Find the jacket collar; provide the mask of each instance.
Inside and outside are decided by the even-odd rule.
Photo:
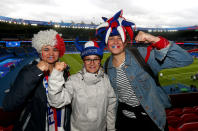
[[[101,67],[96,75],[96,73],[90,73],[86,71],[85,67],[83,67],[81,71],[80,72],[81,76],[82,74],[82,80],[84,80],[86,84],[91,85],[98,83],[100,80],[101,82],[101,77],[104,77],[104,71]]]

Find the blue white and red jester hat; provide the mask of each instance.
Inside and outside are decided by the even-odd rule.
[[[100,38],[98,39],[101,39],[107,44],[109,36],[113,36],[120,35],[123,42],[125,42],[126,38],[126,33],[128,32],[131,42],[133,39],[133,30],[135,28],[135,24],[132,22],[126,21],[124,17],[122,17],[123,11],[124,10],[121,10],[114,15],[114,16],[109,19],[108,19],[104,17],[101,18],[105,21],[105,22],[99,25],[96,29],[96,36]],[[134,28],[133,27],[134,25]]]
[[[102,17],[102,18],[105,22],[100,25],[96,28],[96,36],[107,44],[109,36],[113,36],[120,35],[123,42],[127,41],[126,40],[126,33],[128,32],[131,41],[132,43],[133,37],[133,31],[135,28],[135,24],[131,22],[127,21],[126,21],[124,17],[122,17],[123,11],[121,10],[114,15],[114,16],[109,19]],[[160,41],[153,43],[147,47],[147,54],[145,58],[145,62],[147,62],[149,58],[151,50],[154,48],[158,49],[159,50],[164,48],[168,46],[169,45],[169,41],[166,39],[160,36],[159,35]]]
[[[85,44],[81,44],[78,42],[78,38],[77,38],[74,43],[77,49],[77,50],[81,52],[81,55],[80,53],[82,60],[85,56],[94,55],[98,55],[102,60],[103,56],[103,50],[105,46],[106,45],[102,42],[99,43],[93,40],[91,41],[86,42]]]

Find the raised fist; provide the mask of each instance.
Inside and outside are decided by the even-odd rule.
[[[48,71],[49,69],[49,64],[48,63],[44,61],[39,61],[41,62],[38,62],[37,66],[40,70],[44,72],[44,71]]]
[[[137,43],[141,42],[146,43],[155,43],[159,41],[160,39],[161,38],[151,35],[151,34],[140,31],[139,31],[136,37],[135,38],[135,39]]]
[[[63,62],[56,62],[55,65],[55,69],[57,69],[59,71],[63,71],[67,66],[67,64]]]

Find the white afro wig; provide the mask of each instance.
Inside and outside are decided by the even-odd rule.
[[[42,47],[46,45],[55,46],[57,43],[56,35],[59,34],[54,30],[50,29],[50,30],[39,31],[36,35],[35,33],[34,36],[32,39],[32,46],[36,49],[38,53],[42,53],[41,52]]]

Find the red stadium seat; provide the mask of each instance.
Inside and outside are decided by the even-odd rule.
[[[170,131],[178,131],[177,128],[174,128],[170,126],[168,126],[169,130]]]
[[[165,110],[166,114],[167,116],[171,110],[172,111],[171,109],[167,109]]]
[[[194,111],[196,110],[192,107],[184,107],[182,110],[183,114],[192,113],[196,112]]]
[[[182,119],[180,117],[176,116],[167,116],[167,119],[168,125],[174,128],[177,128],[180,123],[181,123]]]
[[[194,113],[190,113],[188,114],[184,114],[180,117],[182,120],[183,125],[185,123],[194,122],[198,122],[198,115]]]
[[[168,112],[167,116],[180,116],[184,113],[183,112],[181,108],[177,108],[173,109],[173,110]]]
[[[13,129],[13,125],[11,125],[7,127],[1,127],[0,125],[0,131],[12,131]]]
[[[179,131],[198,131],[198,122],[191,122],[189,123],[185,123],[178,128],[176,129]]]
[[[193,107],[196,114],[198,114],[198,106],[195,106]]]

